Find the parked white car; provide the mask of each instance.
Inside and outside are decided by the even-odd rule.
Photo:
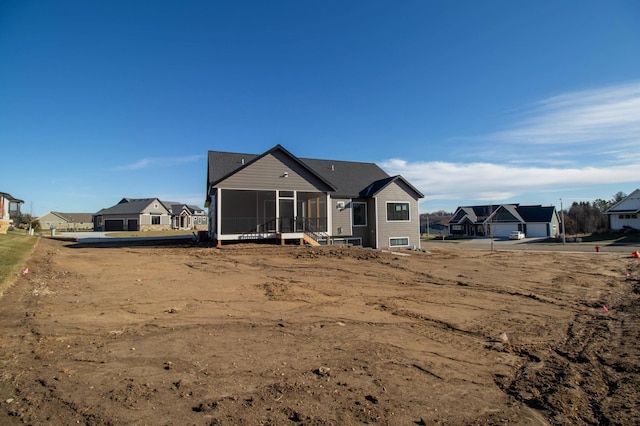
[[[509,235],[509,239],[514,240],[518,240],[523,239],[525,238],[525,234],[523,232],[519,231],[511,231]]]

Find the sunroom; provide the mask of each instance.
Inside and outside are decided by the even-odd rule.
[[[325,240],[329,230],[328,216],[328,194],[320,192],[309,192],[290,190],[250,190],[224,189],[218,188],[211,198],[212,206],[215,205],[215,214],[211,223],[214,237],[219,240],[271,239],[275,238],[288,239],[302,239],[306,235],[310,236],[317,241]]]

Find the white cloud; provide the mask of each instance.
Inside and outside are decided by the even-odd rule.
[[[389,159],[379,165],[391,175],[400,174],[425,194],[425,200],[456,200],[503,201],[525,193],[554,191],[566,186],[579,187],[607,184],[627,183],[640,181],[639,168],[637,164],[608,167],[581,167],[563,168],[553,167],[549,168],[481,163],[421,162],[409,162],[397,159]]]
[[[536,197],[545,193],[552,200],[555,194],[568,188],[581,193],[590,193],[592,187],[607,185],[640,185],[640,81],[595,89],[563,94],[540,101],[519,112],[520,120],[510,129],[474,138],[473,150],[465,153],[474,156],[474,162],[420,161],[407,161],[400,159],[389,159],[380,164],[391,175],[401,174],[425,194],[425,200],[440,200],[486,202],[500,202],[517,199],[526,204],[525,194]],[[593,194],[595,198],[607,195]]]
[[[192,156],[174,157],[166,157],[144,158],[134,163],[116,167],[116,170],[126,171],[127,170],[137,170],[146,169],[152,167],[171,167],[199,161],[207,157],[204,155],[190,155]]]
[[[640,82],[632,82],[619,85],[564,94],[543,100],[524,110],[524,118],[511,129],[487,135],[485,139],[510,143],[557,144],[579,144],[599,142],[611,145],[640,146]]]

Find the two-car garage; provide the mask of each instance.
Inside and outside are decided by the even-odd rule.
[[[110,220],[108,219],[104,221],[104,231],[138,231],[138,219],[126,219],[126,229],[125,226],[125,219]]]

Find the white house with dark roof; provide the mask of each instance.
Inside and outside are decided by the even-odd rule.
[[[518,204],[501,204],[499,205],[483,205],[458,207],[449,221],[449,231],[450,235],[467,236],[483,236],[508,237],[511,231],[521,231],[528,237],[557,237],[560,233],[560,221],[555,206],[544,206],[538,205],[522,206]]]
[[[205,206],[209,213],[209,237],[217,242],[266,239],[297,240],[311,244],[351,244],[377,248],[402,247],[420,247],[418,200],[424,195],[401,176],[390,176],[374,163],[298,158],[281,146],[277,145],[261,155],[214,151],[208,153],[207,189]]]
[[[640,230],[640,189],[637,189],[620,201],[608,209],[605,213],[608,215],[611,229],[616,230],[633,229]]]
[[[162,201],[157,198],[144,198],[140,199],[124,198],[114,206],[100,210],[94,215],[93,222],[94,231],[142,231],[178,229],[199,230],[208,230],[208,219],[205,210],[196,206],[192,206],[175,202]]]

